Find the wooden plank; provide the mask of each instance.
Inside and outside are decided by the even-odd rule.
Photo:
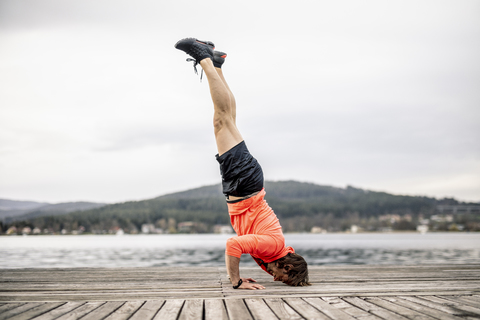
[[[149,301],[146,301],[133,315],[129,320],[140,320],[153,319],[153,318],[160,309],[165,302],[165,300],[153,300]]]
[[[327,302],[319,298],[305,298],[302,300],[304,300],[318,309],[326,315],[332,319],[337,320],[355,320],[355,318],[332,306]]]
[[[176,320],[179,314],[184,303],[184,300],[176,299],[172,300],[167,300],[165,303],[153,319],[156,320]]]
[[[475,296],[461,296],[461,299],[465,301],[468,301],[472,306],[476,307],[480,306],[480,299],[475,298]]]
[[[198,293],[190,291],[184,291],[180,292],[176,291],[168,291],[157,293],[153,293],[149,291],[146,292],[114,292],[94,293],[90,292],[74,293],[42,294],[42,293],[31,295],[15,295],[10,297],[0,296],[1,300],[9,301],[24,302],[28,301],[32,302],[36,302],[40,301],[44,302],[67,301],[127,301],[140,299],[145,300],[172,299],[176,299],[188,297],[189,298],[223,298],[221,292],[211,293],[212,292]]]
[[[360,318],[363,320],[380,320],[382,319],[378,317],[350,304],[342,300],[341,298],[337,297],[322,297],[323,300],[329,303],[333,306],[356,318]]]
[[[369,298],[365,298],[365,300],[376,305],[380,307],[391,311],[401,315],[409,319],[422,320],[435,320],[435,318],[427,315],[405,307],[377,297],[373,297]]]
[[[209,319],[228,320],[228,318],[226,310],[224,301],[219,299],[205,299],[204,302],[205,315],[205,319]]]
[[[442,312],[454,315],[461,316],[469,315],[469,313],[453,308],[447,305],[444,305],[443,302],[437,302],[429,300],[427,300],[431,297],[425,296],[420,297],[408,296],[399,296],[398,298],[414,302],[418,304],[426,306],[430,308],[442,311]]]
[[[471,316],[479,313],[478,309],[469,306],[465,306],[457,302],[446,299],[441,298],[443,297],[430,296],[422,297],[422,298],[445,306],[448,306],[452,308],[456,311],[457,314],[459,314],[467,316]],[[472,312],[472,308],[473,310],[478,312]]]
[[[81,306],[85,302],[68,302],[54,309],[35,318],[35,320],[48,320],[55,319]]]
[[[228,316],[230,320],[253,320],[253,319],[243,300],[241,299],[229,299],[225,300],[225,302],[226,307]]]
[[[125,320],[130,319],[130,318],[144,303],[144,301],[130,301],[122,305],[122,306],[107,317],[103,320]]]
[[[409,319],[385,309],[379,307],[379,306],[375,305],[357,297],[343,297],[342,299],[355,306],[362,309],[367,312],[371,313],[383,319],[394,320],[404,320]]]
[[[467,296],[441,296],[444,298],[468,305],[473,307],[478,308],[480,307],[480,302],[474,300]]]
[[[7,311],[11,309],[13,309],[25,304],[26,303],[23,302],[19,303],[6,303],[1,306],[0,307],[0,314]]]
[[[284,301],[299,314],[305,318],[310,319],[329,320],[331,319],[308,303],[300,298],[285,298]]]
[[[418,312],[440,319],[451,320],[462,320],[462,318],[440,311],[440,310],[418,304],[412,301],[405,300],[397,297],[386,297],[382,298],[393,303]]]
[[[265,303],[267,304],[280,320],[285,320],[289,319],[293,320],[300,319],[304,319],[299,314],[281,299],[279,298],[266,298],[268,299],[264,299]]]
[[[0,302],[15,301],[127,301],[139,299],[147,300],[195,298],[199,299],[212,298],[223,298],[222,287],[225,287],[225,297],[240,298],[322,297],[329,296],[375,296],[408,295],[437,295],[478,294],[480,286],[480,266],[356,266],[310,267],[310,273],[313,287],[292,288],[280,283],[271,282],[271,277],[258,268],[242,268],[263,284],[264,280],[267,290],[251,293],[247,293],[242,290],[233,290],[225,278],[225,268],[202,268],[205,281],[192,274],[192,268],[163,268],[91,269],[56,269],[54,273],[49,269],[0,271]]]
[[[43,314],[65,303],[60,302],[60,303],[56,302],[58,303],[46,303],[31,309],[27,311],[12,317],[8,319],[10,320],[27,320],[32,318]]]
[[[194,299],[192,300],[186,300],[182,309],[179,317],[178,320],[202,320],[203,316],[203,300],[199,299]]]
[[[12,317],[22,313],[39,306],[45,304],[43,303],[26,303],[15,308],[7,310],[7,311],[0,313],[0,320],[8,319]]]
[[[245,299],[245,302],[253,318],[258,320],[265,319],[275,319],[276,315],[275,314],[265,302],[263,299]]]
[[[106,317],[122,306],[125,303],[122,301],[109,301],[94,310],[83,317],[82,316],[82,320],[95,320],[102,319]]]
[[[87,302],[81,306],[68,313],[67,313],[56,319],[59,320],[73,320],[78,319],[82,317],[104,304],[106,303],[104,302],[100,302],[94,301],[96,302]]]
[[[474,307],[469,305],[465,305],[463,301],[462,300],[455,297],[442,296],[440,297],[436,297],[445,300],[446,302],[453,303],[454,308],[456,308],[473,314],[480,315],[480,308]]]

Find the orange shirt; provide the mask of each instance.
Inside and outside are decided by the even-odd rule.
[[[259,263],[259,259],[266,263],[274,261],[285,256],[290,252],[294,252],[293,247],[285,247],[285,241],[279,221],[275,214],[264,199],[266,193],[263,188],[258,194],[252,197],[236,203],[227,203],[232,225],[238,236],[227,239],[226,254],[240,258],[242,254],[249,254]]]

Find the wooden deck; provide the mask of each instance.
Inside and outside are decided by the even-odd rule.
[[[111,269],[28,269],[0,270],[0,319],[34,319],[38,320],[65,319],[241,319],[367,319],[480,319],[480,265],[437,265],[433,266],[346,266],[310,267],[310,273],[313,286],[294,288],[272,281],[271,277],[258,268],[241,268],[242,276],[251,276],[264,285],[266,290],[254,291],[234,290],[227,279],[225,268],[133,268]]]

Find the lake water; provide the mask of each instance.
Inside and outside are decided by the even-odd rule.
[[[110,235],[0,236],[0,268],[57,268],[94,267],[143,267],[166,266],[224,266],[224,253],[226,240],[233,235],[210,234],[198,234],[190,235],[179,234],[175,235],[126,235],[120,236]],[[388,264],[393,265],[442,264],[480,263],[480,233],[374,233],[370,234],[286,234],[286,244],[295,248],[296,252],[304,256],[310,265]],[[241,266],[252,266],[256,265],[249,256],[242,256]]]

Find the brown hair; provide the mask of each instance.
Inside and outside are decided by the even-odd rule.
[[[288,277],[286,284],[293,286],[308,286],[312,284],[309,281],[307,263],[303,257],[298,254],[294,253],[288,253],[287,255],[275,261],[278,265],[279,268],[283,268],[287,271]],[[293,265],[293,267],[287,266],[289,265]]]

